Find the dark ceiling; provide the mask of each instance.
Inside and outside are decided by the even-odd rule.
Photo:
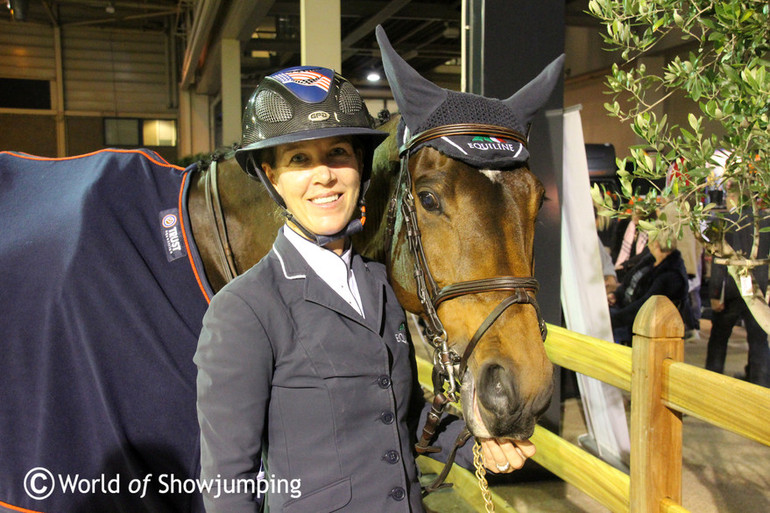
[[[241,26],[234,30],[242,44],[242,81],[245,88],[252,88],[264,75],[288,66],[300,64],[299,0],[249,0],[248,6],[241,0],[107,0],[7,0],[30,22],[69,27],[127,28],[150,31],[162,31],[177,36],[181,67],[198,37],[197,53],[191,55],[199,68],[193,72],[199,74],[208,53],[207,48],[236,17]],[[361,86],[367,72],[380,67],[379,51],[374,36],[374,28],[379,24],[383,25],[395,49],[416,69],[432,81],[446,87],[459,88],[461,46],[461,0],[341,0],[342,24],[342,74]],[[567,25],[600,25],[584,13],[588,0],[566,0],[565,9]],[[215,19],[195,20],[207,4]],[[186,83],[197,81],[193,76]],[[233,12],[249,14],[234,16]]]

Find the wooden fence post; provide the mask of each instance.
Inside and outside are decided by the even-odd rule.
[[[682,468],[682,431],[681,414],[665,406],[661,401],[662,394],[668,385],[667,363],[683,361],[684,348],[683,339],[684,327],[680,314],[670,300],[664,296],[653,296],[643,305],[633,324],[631,407],[631,425],[630,512],[635,513],[651,513],[660,511],[661,500],[668,499],[681,504]]]

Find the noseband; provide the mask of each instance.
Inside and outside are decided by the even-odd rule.
[[[450,124],[427,130],[408,139],[399,149],[400,163],[399,177],[389,204],[387,232],[388,249],[386,258],[390,259],[390,250],[396,230],[397,213],[400,209],[406,230],[407,241],[414,263],[414,273],[418,297],[422,306],[426,323],[425,333],[434,349],[432,378],[434,389],[434,402],[420,440],[416,446],[417,453],[437,452],[442,449],[429,446],[446,404],[458,401],[458,386],[466,371],[469,358],[483,335],[507,308],[514,304],[529,304],[535,309],[543,342],[547,333],[546,326],[535,297],[539,287],[538,281],[533,277],[519,277],[507,276],[465,281],[449,285],[439,289],[431,273],[425,254],[417,219],[411,176],[408,169],[409,153],[416,146],[433,139],[450,135],[469,135],[490,136],[516,140],[526,147],[526,137],[517,132],[498,126],[477,124]],[[492,291],[509,291],[514,293],[502,300],[480,325],[461,356],[449,347],[447,334],[437,312],[438,307],[445,301],[466,295]],[[439,488],[449,470],[456,451],[470,436],[466,428],[456,442],[448,462],[439,478],[425,489],[429,492]]]

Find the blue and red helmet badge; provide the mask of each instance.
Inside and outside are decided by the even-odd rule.
[[[334,71],[327,68],[300,66],[279,71],[268,77],[282,84],[301,100],[310,103],[315,103],[323,101],[327,96],[330,90],[334,76]]]

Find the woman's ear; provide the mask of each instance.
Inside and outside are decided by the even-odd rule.
[[[263,162],[261,165],[261,167],[270,182],[273,186],[277,186],[277,177],[275,172],[269,163]]]

